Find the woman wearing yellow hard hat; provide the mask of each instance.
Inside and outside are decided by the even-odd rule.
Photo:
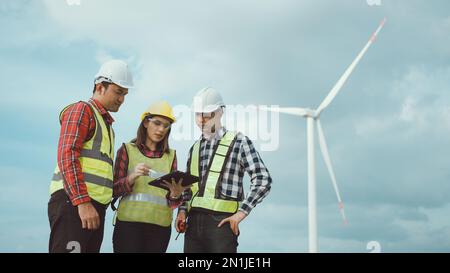
[[[113,244],[114,252],[166,252],[171,232],[172,210],[180,205],[182,201],[182,193],[186,188],[182,186],[180,181],[165,182],[168,190],[152,186],[147,183],[153,180],[156,174],[169,173],[177,169],[177,164],[175,150],[169,148],[169,137],[172,123],[176,122],[171,105],[165,102],[159,102],[150,106],[141,116],[141,122],[137,131],[137,137],[130,142],[122,145],[117,154],[114,173],[114,190],[113,194],[115,198],[121,197],[116,216],[113,237]]]

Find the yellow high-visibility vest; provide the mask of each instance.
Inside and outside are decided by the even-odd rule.
[[[206,177],[201,178],[201,184],[199,189],[199,183],[195,183],[193,187],[192,186],[193,197],[189,203],[189,210],[193,208],[201,209],[214,212],[235,213],[239,207],[239,202],[234,200],[225,200],[220,198],[220,192],[218,192],[223,175],[226,163],[234,144],[237,133],[235,132],[228,131],[219,142],[215,151],[211,159],[211,163],[209,168],[206,172]],[[199,169],[200,151],[200,141],[197,141],[194,145],[192,150],[189,169],[191,174],[197,176],[201,173]]]
[[[86,183],[88,194],[93,200],[105,205],[111,202],[113,190],[113,171],[114,149],[114,132],[111,126],[107,126],[103,118],[95,106],[88,102],[88,104],[94,114],[94,118],[96,123],[95,132],[92,138],[88,141],[84,143],[81,152],[79,159],[85,183]],[[63,178],[57,163],[50,186],[50,194],[64,188],[63,183]],[[61,120],[63,113],[72,105],[69,105],[60,112],[60,119]]]
[[[148,223],[166,227],[171,225],[173,215],[173,211],[169,206],[166,196],[169,191],[158,187],[148,185],[148,183],[155,179],[148,176],[141,176],[136,179],[131,193],[121,198],[117,211],[117,219],[122,221]],[[170,173],[175,156],[175,151],[170,149],[169,153],[164,153],[161,158],[149,158],[143,155],[134,143],[129,143],[125,144],[129,160],[128,169],[129,172],[133,170],[137,164],[144,163],[154,170],[161,173]]]

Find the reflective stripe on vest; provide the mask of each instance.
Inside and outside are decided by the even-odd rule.
[[[122,198],[117,209],[117,217],[120,221],[148,223],[166,227],[171,226],[173,211],[169,206],[166,197],[168,191],[161,188],[148,185],[147,183],[155,179],[148,176],[141,176],[136,179],[131,193]],[[171,149],[169,153],[164,153],[161,158],[148,158],[142,154],[135,144],[127,143],[125,146],[127,151],[129,163],[128,170],[133,170],[137,164],[144,163],[157,172],[170,173],[172,166],[175,156],[175,151]]]
[[[90,150],[82,149],[80,155],[82,157],[91,158],[103,161],[109,164],[109,165],[113,165],[113,160],[100,152],[95,150]]]
[[[84,181],[87,187],[88,195],[93,199],[103,204],[107,204],[111,201],[113,188],[113,174],[114,132],[110,126],[109,130],[103,118],[96,108],[92,104],[88,103],[94,115],[94,119],[96,123],[95,131],[93,137],[88,141],[83,144],[79,159],[83,175]],[[56,191],[64,188],[63,183],[63,178],[58,166],[56,165],[52,180],[50,187],[50,195]],[[67,110],[70,106],[70,105],[61,112],[60,117],[61,118],[65,110]]]
[[[223,175],[227,160],[234,144],[237,133],[228,131],[218,143],[215,151],[212,156],[210,165],[206,173],[206,177],[201,177],[201,184],[199,189],[199,183],[194,184],[192,188],[193,193],[193,197],[190,202],[189,209],[194,208],[204,209],[216,212],[235,213],[238,209],[239,205],[238,201],[220,199],[221,179]],[[191,155],[189,168],[192,175],[199,176],[201,174],[199,161],[200,159],[200,143],[198,140],[194,145]]]
[[[113,189],[113,181],[102,177],[87,173],[83,173],[84,179],[90,183],[109,188]],[[61,180],[62,182],[62,177],[61,173],[54,173],[53,176],[52,181],[57,181]]]
[[[158,196],[142,193],[132,193],[122,198],[122,201],[129,201],[144,202],[148,202],[165,206],[167,205],[167,199],[164,197]]]

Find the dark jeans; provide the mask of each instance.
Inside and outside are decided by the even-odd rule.
[[[213,214],[205,212],[190,211],[184,243],[184,253],[236,253],[238,244],[237,236],[232,231],[229,223],[226,223],[219,228],[218,225],[222,220],[232,215],[233,214]]]
[[[51,231],[49,241],[49,253],[56,253],[78,252],[85,253],[99,253],[103,238],[106,206],[99,203],[93,200],[91,201],[98,213],[101,221],[100,227],[96,230],[83,229],[81,221],[78,212],[78,208],[72,205],[64,190],[59,190],[51,195],[48,205],[48,215]]]
[[[163,227],[155,224],[131,222],[121,221],[117,219],[114,230],[113,237],[113,248],[115,253],[165,253],[169,243],[171,232],[171,227]]]

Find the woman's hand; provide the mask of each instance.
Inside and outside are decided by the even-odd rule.
[[[150,168],[150,167],[143,163],[140,163],[136,165],[134,169],[128,176],[128,181],[130,186],[133,186],[134,184],[136,179],[141,176],[148,176]]]
[[[172,182],[171,183],[167,182],[169,181],[163,180],[163,183],[167,188],[170,192],[170,198],[174,200],[179,199],[184,191],[192,186],[193,185],[186,186],[182,186],[182,184],[183,178],[180,179],[178,183],[176,183],[174,178],[172,178]]]

